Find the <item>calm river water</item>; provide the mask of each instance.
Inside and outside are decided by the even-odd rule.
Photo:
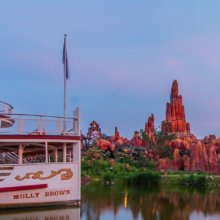
[[[168,189],[170,190],[156,188],[146,189],[134,189],[114,186],[108,187],[99,184],[99,186],[95,185],[88,185],[83,187],[82,202],[83,200],[81,214],[83,220],[91,219],[92,220],[128,220],[132,219],[139,220],[209,220],[220,220],[220,192],[212,191],[204,191],[177,189]]]
[[[206,191],[171,189],[168,190],[155,188],[147,189],[137,189],[125,188],[121,186],[105,186],[101,183],[84,185],[82,188],[82,204],[81,208],[56,209],[48,210],[21,210],[14,212],[14,211],[0,213],[0,220],[79,220],[128,220],[132,219],[139,220],[215,220],[220,220],[220,191]]]

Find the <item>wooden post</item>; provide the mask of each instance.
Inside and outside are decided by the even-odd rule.
[[[54,151],[55,160],[56,164],[58,161],[58,149],[56,147]]]
[[[45,163],[48,163],[48,142],[45,142]]]
[[[66,162],[67,150],[66,142],[65,144],[64,142],[63,149],[63,162]]]
[[[19,162],[18,160],[19,165],[22,165],[23,163],[23,148],[22,144],[19,144],[18,154],[19,156]]]

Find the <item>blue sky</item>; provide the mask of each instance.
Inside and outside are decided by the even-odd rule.
[[[185,107],[187,120],[191,123],[191,129],[194,134],[200,137],[210,134],[220,135],[220,27],[220,1],[216,0],[186,0],[182,1],[170,0],[77,0],[39,0],[35,1],[25,0],[16,1],[9,0],[1,2],[0,11],[0,48],[1,100],[12,104],[16,113],[25,113],[59,115],[63,115],[63,73],[62,58],[63,34],[67,33],[67,41],[70,75],[68,82],[68,115],[71,116],[73,108],[80,105],[82,117],[82,130],[84,134],[91,120],[95,120],[100,124],[102,131],[110,135],[114,133],[114,127],[118,126],[120,133],[124,136],[132,137],[133,131],[143,128],[146,120],[152,112],[155,116],[156,126],[158,126],[165,117],[165,107],[170,95],[170,88],[173,80],[177,78]]]

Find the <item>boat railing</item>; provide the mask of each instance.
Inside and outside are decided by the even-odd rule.
[[[55,116],[40,115],[22,114],[3,113],[0,115],[3,115],[9,117],[13,122],[11,126],[6,128],[0,128],[0,134],[13,134],[34,135],[69,135],[76,136],[80,135],[79,116],[79,109],[77,108],[74,112],[74,114],[72,118],[66,117],[67,118]]]
[[[8,114],[12,113],[13,106],[12,106],[9,104],[5,102],[0,101],[0,113],[7,113],[5,114],[10,113]]]
[[[18,154],[17,154],[13,152],[2,152],[4,153],[0,153],[0,164],[3,164],[1,163],[5,164],[9,163],[10,164],[16,164],[18,160]]]

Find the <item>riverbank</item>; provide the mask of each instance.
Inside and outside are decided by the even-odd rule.
[[[213,175],[206,173],[199,172],[173,171],[164,171],[158,172],[156,168],[156,161],[147,159],[140,153],[136,155],[135,159],[130,157],[124,153],[117,152],[113,155],[109,152],[103,151],[95,147],[94,147],[89,150],[82,153],[81,170],[82,180],[82,184],[85,184],[90,181],[97,180],[102,182],[105,184],[119,183],[123,183],[133,185],[160,185],[170,187],[176,186],[191,187],[220,188],[220,175]]]
[[[185,173],[179,173],[175,174],[175,173],[167,175],[162,175],[161,177],[160,185],[166,186],[168,187],[172,186],[176,186],[183,185],[181,186],[189,186],[189,184],[187,185],[187,183],[185,184],[181,184],[181,180],[185,177],[188,178],[191,176],[200,176],[201,178],[205,178],[205,181],[204,179],[200,179],[206,182],[203,182],[205,188],[219,188],[220,190],[220,175],[213,175],[205,174],[189,173],[183,172]]]
[[[113,184],[123,184],[132,186],[149,186],[147,187],[156,186],[162,186],[166,188],[178,187],[189,188],[215,189],[220,189],[220,175],[215,176],[207,174],[191,173],[177,173],[167,174],[163,175],[157,172],[153,171],[142,171],[138,172],[138,171],[131,173],[127,173],[122,172],[113,174],[113,173],[109,174],[109,173],[98,176],[82,176],[82,186],[90,182],[99,182],[102,184],[110,185]]]

